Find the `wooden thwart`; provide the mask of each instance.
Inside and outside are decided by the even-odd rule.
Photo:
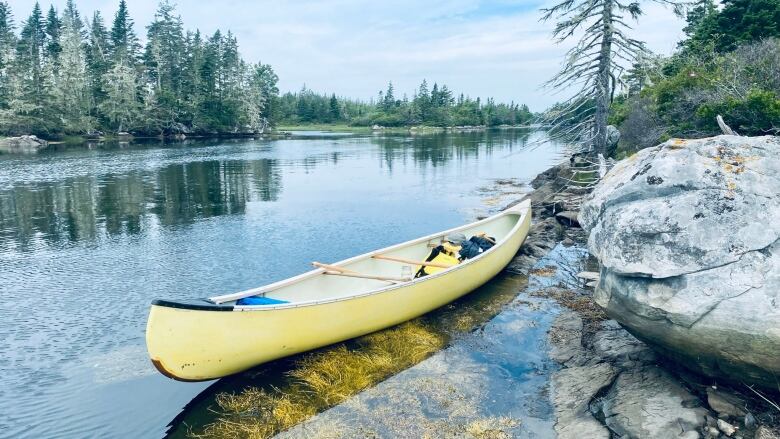
[[[333,265],[321,263],[314,261],[316,262],[312,262],[312,265],[318,268],[322,268],[331,271],[343,273],[350,273],[354,274],[358,272],[341,267]]]
[[[359,273],[342,267],[316,262],[312,262],[313,266],[327,270],[322,274],[331,275],[336,275],[341,276],[376,280],[388,282],[393,284],[398,283],[407,282],[411,280],[410,278],[401,277],[379,276]]]

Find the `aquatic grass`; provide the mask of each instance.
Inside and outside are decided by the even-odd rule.
[[[607,320],[607,316],[601,307],[597,305],[590,294],[582,294],[570,289],[562,288],[552,287],[539,290],[531,293],[532,296],[551,298],[566,307],[577,312],[583,317],[584,323],[584,330],[586,334],[592,334],[597,331],[602,321]]]
[[[520,424],[520,421],[516,419],[502,416],[503,417],[490,417],[474,421],[467,425],[465,429],[466,433],[477,439],[508,439],[513,437],[512,433],[506,431],[514,428]]]
[[[201,431],[188,433],[190,437],[209,438],[237,437],[256,439],[267,438],[286,430],[407,368],[419,363],[446,346],[452,336],[473,330],[500,312],[527,283],[527,277],[513,276],[493,284],[494,290],[486,290],[483,294],[475,293],[458,303],[451,304],[429,315],[300,356],[292,369],[285,373],[284,383],[278,387],[248,387],[236,393],[224,392],[217,394],[213,408],[216,418]],[[486,432],[481,438],[499,437]]]
[[[190,436],[201,438],[236,437],[253,438],[266,438],[285,430],[406,368],[418,363],[445,346],[448,340],[446,335],[436,331],[420,318],[388,329],[374,333],[303,356],[296,364],[295,368],[287,373],[289,379],[287,384],[281,388],[262,389],[255,387],[246,388],[239,393],[220,393],[216,397],[218,419],[199,433],[190,432]]]

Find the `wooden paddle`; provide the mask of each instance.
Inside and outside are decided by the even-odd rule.
[[[375,255],[371,257],[374,259],[385,260],[402,263],[420,266],[427,266],[441,268],[449,268],[458,264],[453,264],[453,265],[438,263],[423,261],[418,261],[382,255]]]

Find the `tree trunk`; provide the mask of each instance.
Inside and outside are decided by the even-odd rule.
[[[606,156],[608,147],[607,142],[607,120],[610,102],[610,67],[612,55],[611,50],[613,39],[613,27],[612,23],[613,15],[613,0],[604,0],[602,15],[603,34],[602,38],[597,79],[597,90],[595,106],[594,147],[595,153],[600,153]]]

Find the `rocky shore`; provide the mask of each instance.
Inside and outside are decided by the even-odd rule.
[[[718,438],[769,439],[780,438],[780,412],[769,393],[758,394],[746,386],[738,386],[689,371],[668,359],[624,329],[616,320],[611,319],[593,299],[592,281],[577,278],[577,270],[596,268],[596,261],[570,263],[560,256],[570,249],[583,252],[589,235],[569,218],[578,218],[577,200],[583,193],[569,189],[574,171],[567,162],[541,173],[531,184],[534,190],[529,196],[534,204],[534,223],[524,246],[506,270],[528,281],[515,302],[480,330],[428,359],[279,435],[285,438],[322,437],[464,437],[489,438],[537,437],[580,438]],[[477,357],[504,358],[506,363],[521,363],[537,353],[528,347],[529,339],[546,353],[536,364],[537,386],[534,390],[496,379],[496,362],[474,362]]]
[[[564,366],[552,379],[552,393],[557,419],[555,430],[560,438],[673,438],[780,438],[777,389],[764,377],[771,376],[771,368],[780,361],[780,350],[770,347],[778,327],[777,306],[762,298],[777,295],[773,271],[751,256],[751,248],[760,249],[754,254],[760,259],[772,259],[773,221],[759,221],[762,216],[773,213],[778,191],[764,190],[774,184],[776,159],[762,159],[778,152],[777,138],[722,137],[695,141],[673,140],[617,164],[586,201],[579,219],[590,232],[589,248],[603,266],[594,301],[614,320],[572,310],[560,313],[551,332],[552,356]],[[697,313],[701,328],[682,320],[685,313]],[[729,299],[750,296],[747,303]],[[653,345],[653,349],[621,326]],[[725,260],[707,260],[714,254]],[[752,244],[763,239],[767,244]],[[754,384],[765,385],[757,391]]]

